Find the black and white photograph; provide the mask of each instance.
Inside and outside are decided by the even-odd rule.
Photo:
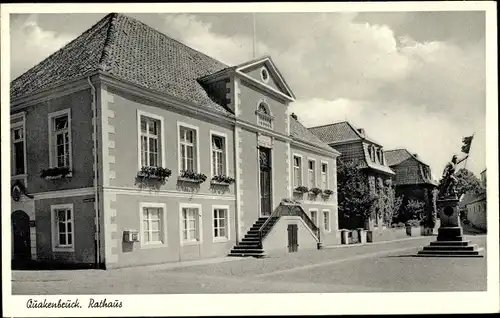
[[[2,243],[3,292],[8,295],[7,316],[32,316],[181,315],[305,314],[370,313],[499,312],[498,120],[496,10],[495,2],[432,2],[416,3],[234,3],[2,5]]]

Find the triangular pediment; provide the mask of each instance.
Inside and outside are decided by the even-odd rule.
[[[261,58],[246,62],[236,66],[236,72],[247,79],[259,84],[259,85],[282,95],[288,99],[293,101],[295,97],[293,93],[276,66],[270,57],[266,56]]]

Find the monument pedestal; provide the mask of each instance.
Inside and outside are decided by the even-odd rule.
[[[417,256],[440,257],[482,257],[479,253],[476,245],[470,244],[470,241],[465,240],[460,222],[459,208],[458,205],[459,199],[455,196],[449,197],[440,197],[437,201],[437,206],[440,219],[440,225],[438,232],[437,240],[424,247],[421,251],[418,252]]]

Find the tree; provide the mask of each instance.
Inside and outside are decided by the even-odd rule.
[[[339,217],[339,221],[341,228],[353,228],[362,227],[365,221],[369,219],[372,204],[378,197],[370,191],[367,177],[360,169],[357,163],[353,162],[344,162],[339,159],[337,167],[338,197]]]
[[[386,212],[384,215],[384,223],[388,225],[389,227],[394,221],[394,220],[398,218],[400,209],[402,205],[403,201],[403,196],[398,196],[396,197],[394,188],[390,185],[388,189],[387,188]]]
[[[457,180],[456,187],[458,198],[463,194],[470,192],[474,193],[476,195],[480,195],[485,194],[486,190],[481,184],[480,180],[470,171],[464,168],[460,168],[455,175]]]
[[[408,218],[408,220],[413,220],[422,221],[425,217],[424,212],[425,208],[424,210],[425,203],[421,201],[417,200],[409,199],[407,204],[405,208]]]

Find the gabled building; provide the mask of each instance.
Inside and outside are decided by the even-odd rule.
[[[434,192],[437,188],[437,182],[433,180],[430,166],[421,160],[418,155],[410,152],[406,149],[397,149],[385,151],[385,156],[388,164],[395,172],[393,179],[393,183],[396,189],[396,196],[403,196],[402,207],[403,210],[410,199],[420,201],[425,203],[425,209],[427,213],[436,213],[435,208],[435,194]],[[402,214],[402,222],[407,221]]]
[[[296,98],[270,57],[264,57],[235,66],[228,66],[169,37],[130,17],[114,13],[106,16],[74,40],[11,82],[12,194],[13,259],[93,265],[109,268],[190,260],[229,255],[260,255],[274,251],[291,251],[339,242],[336,193],[336,159],[340,154],[317,139],[289,114],[288,107]],[[331,194],[303,194],[298,205],[289,203],[294,196],[294,185],[306,179],[293,180],[295,168],[305,175],[306,169],[313,185],[322,190],[333,190]]]
[[[368,180],[371,192],[382,194],[387,191],[390,184],[391,179],[394,174],[393,170],[387,165],[382,145],[366,135],[364,129],[355,127],[350,123],[346,121],[343,122],[308,128],[315,135],[322,141],[341,153],[340,160],[347,162],[354,162],[358,163],[363,172],[368,176]],[[384,204],[382,196],[380,198],[372,207],[370,224],[365,224],[365,228],[383,227]]]

